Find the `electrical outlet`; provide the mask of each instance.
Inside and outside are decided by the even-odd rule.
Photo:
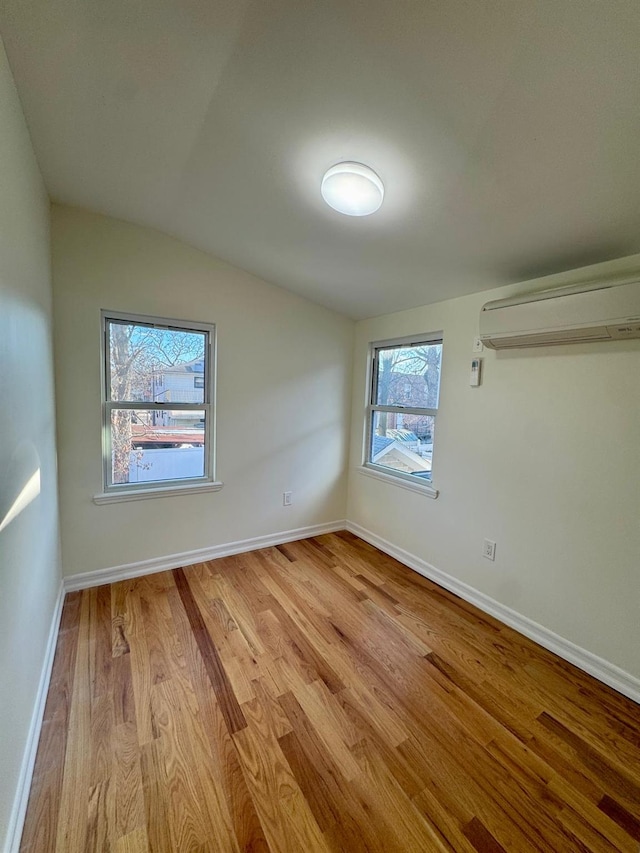
[[[291,506],[292,504],[292,492],[290,491],[286,491],[284,492],[283,493],[283,506]]]
[[[480,337],[474,338],[472,350],[475,353],[480,353],[484,351],[484,346]]]
[[[484,539],[483,545],[483,549],[482,553],[483,557],[491,561],[495,561],[496,542],[488,539]]]

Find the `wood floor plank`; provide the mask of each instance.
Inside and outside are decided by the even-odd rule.
[[[130,586],[129,582],[124,582],[110,585],[111,594],[112,636],[112,653],[114,657],[119,657],[120,655],[129,654],[130,648],[127,633],[127,622],[126,618],[127,610],[127,596]]]
[[[113,768],[112,751],[112,736],[114,724],[114,699],[112,666],[113,662],[112,649],[111,591],[107,585],[86,591],[90,602],[89,658],[91,751],[92,749],[90,784],[97,787],[96,799],[94,805],[99,805],[102,811],[112,807],[113,789],[108,785]]]
[[[140,750],[135,723],[124,723],[115,727],[113,737],[113,769],[112,776],[115,787],[115,835],[118,839],[132,833],[145,826],[144,800]]]
[[[624,853],[637,853],[638,844],[627,831],[619,825],[589,800],[560,778],[554,777],[548,784],[549,791],[564,802],[564,806],[559,816],[559,820],[564,824],[572,827],[587,826],[594,837],[598,838],[598,845],[594,849],[618,850]],[[574,833],[578,834],[574,828]]]
[[[31,789],[30,804],[26,817],[21,846],[22,853],[36,853],[41,850],[51,849],[52,840],[56,837],[66,749],[73,690],[73,685],[79,628],[79,620],[82,592],[74,592],[67,595],[65,599],[52,671],[52,675],[43,720]]]
[[[344,531],[70,594],[65,602],[21,847],[22,853],[276,853],[432,853],[615,853],[637,853],[640,848],[640,707],[350,533]]]
[[[148,844],[150,853],[172,853],[172,834],[168,798],[168,790],[164,782],[164,764],[161,752],[161,745],[157,739],[153,739],[143,744],[140,751],[143,793]]]
[[[470,841],[475,849],[480,853],[506,853],[505,848],[500,844],[496,840],[476,816],[464,827],[464,834]]]
[[[631,777],[635,767],[629,765],[625,768],[610,759],[599,750],[587,743],[562,723],[544,711],[538,719],[546,729],[552,732],[574,750],[577,756],[601,778],[605,781],[608,787],[614,788],[628,801],[640,809],[640,785]],[[639,768],[635,768],[636,775]]]
[[[329,850],[308,803],[299,787],[275,737],[267,739],[250,724],[245,729],[237,731],[233,736],[239,755],[245,778],[263,827],[269,846],[276,853],[297,853],[301,850],[310,850],[322,853]]]
[[[114,841],[113,836],[115,825],[114,817],[115,813],[114,793],[110,776],[100,781],[91,787],[89,794],[86,835],[83,849],[88,853],[102,853],[106,850],[111,850]]]
[[[114,656],[112,664],[112,678],[114,726],[130,723],[134,725],[137,732],[137,723],[130,651]]]
[[[138,585],[132,585],[127,596],[127,610],[126,623],[130,646],[130,657],[132,684],[132,690],[134,698],[135,713],[139,743],[141,747],[154,739],[151,715],[151,689],[152,685],[151,662],[147,644],[143,612]]]
[[[90,642],[91,622],[91,591],[83,591],[79,618],[79,627],[75,665],[73,695],[68,726],[67,744],[64,760],[63,779],[60,794],[56,839],[49,839],[48,848],[59,853],[84,853],[89,829],[89,806],[92,750],[90,709],[91,705],[91,646]]]
[[[251,570],[251,560],[254,554],[248,554],[245,561],[239,561],[239,566],[234,566],[227,576],[220,575],[218,566],[216,570],[213,563],[207,564],[210,572],[219,585],[219,594],[226,603],[232,613],[240,631],[253,655],[259,655],[265,652],[258,634],[256,624],[256,614],[269,607],[264,605],[265,600],[271,601],[270,593],[262,587],[258,578]]]
[[[323,705],[317,700],[316,696],[306,690],[306,684],[295,691],[295,698],[304,713],[310,721],[322,743],[324,748],[345,779],[351,780],[360,774],[360,769],[351,752],[340,733],[334,726],[329,716],[325,715]],[[279,700],[284,703],[287,698],[287,694]]]
[[[115,853],[149,853],[149,845],[145,828],[139,828],[125,836],[118,838],[116,846]]]
[[[506,849],[516,851],[540,851],[539,846],[531,840],[528,826],[521,826],[509,803],[497,802],[490,785],[487,789],[473,764],[469,765],[462,748],[456,761],[435,736],[424,737],[420,742],[413,736],[398,748],[400,753],[423,779],[425,788],[434,793],[439,806],[455,817],[458,827],[463,827],[475,816],[479,817]],[[438,814],[425,811],[435,825],[439,825]],[[423,798],[422,809],[428,809],[428,801]],[[474,771],[470,774],[468,766],[474,766]]]
[[[414,806],[427,817],[435,832],[437,832],[443,845],[453,853],[474,853],[475,848],[464,833],[463,828],[457,815],[448,808],[439,795],[439,791],[426,788],[412,798]]]
[[[208,743],[199,718],[193,715],[190,702],[183,697],[179,683],[171,679],[154,686],[153,700],[159,727],[158,741],[162,756],[162,781],[168,793],[169,826],[174,850],[208,850],[223,853],[237,853],[237,846],[223,792],[214,780],[212,762]]]
[[[367,716],[366,706],[362,706],[357,699],[349,690],[344,690],[336,697],[344,711],[360,734],[360,740],[364,737],[368,742],[372,743],[382,756],[390,771],[405,793],[411,798],[422,790],[424,784],[420,778],[413,770],[410,764],[404,759],[396,748],[402,741],[397,742],[387,737],[384,728],[375,725],[376,718]]]
[[[246,727],[246,721],[223,666],[218,652],[207,630],[201,613],[198,608],[190,588],[183,569],[176,569],[174,573],[175,581],[184,607],[188,617],[214,690],[230,732],[234,733]]]
[[[210,679],[181,600],[178,590],[174,588],[168,595],[177,635],[183,648],[192,686],[198,702],[199,717],[209,744],[211,760],[211,771],[221,791],[233,828],[232,837],[236,838],[239,849],[261,853],[269,850],[254,803],[249,793],[236,748],[216,698]]]
[[[612,798],[605,794],[598,805],[601,810],[611,818],[633,838],[640,843],[640,821],[631,814],[622,806]]]
[[[189,589],[202,620],[206,633],[211,639],[216,654],[220,661],[221,668],[229,682],[230,691],[238,705],[255,698],[251,680],[257,673],[257,666],[254,672],[249,666],[239,635],[237,624],[231,615],[225,603],[218,596],[217,585],[212,593],[208,592],[209,584],[202,583],[195,573],[191,573]]]
[[[371,823],[365,805],[347,782],[325,749],[316,731],[293,695],[289,693],[282,697],[282,705],[291,722],[295,738],[285,736],[280,742],[287,759],[291,758],[290,765],[303,793],[309,792],[307,798],[328,843],[335,850],[373,851],[384,850],[383,840],[377,835],[377,828]]]
[[[388,851],[427,850],[437,853],[449,853],[450,845],[443,841],[427,816],[420,812],[402,790],[385,763],[374,747],[365,740],[357,745],[355,752],[363,773],[354,780],[354,784],[360,796],[367,804],[367,812],[375,822],[377,832],[384,840],[384,849]]]

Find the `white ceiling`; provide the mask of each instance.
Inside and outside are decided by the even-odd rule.
[[[266,279],[354,317],[370,316],[640,251],[640,2],[631,0],[176,0],[1,0],[0,27],[51,198],[161,229]],[[318,188],[325,169],[345,158],[365,162],[383,178],[386,198],[380,212],[363,219],[344,217],[324,205]]]

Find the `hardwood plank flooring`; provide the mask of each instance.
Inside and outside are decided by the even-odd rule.
[[[640,707],[345,531],[68,595],[65,604],[21,847],[22,853],[167,853],[392,851],[559,853],[566,851],[640,851]]]

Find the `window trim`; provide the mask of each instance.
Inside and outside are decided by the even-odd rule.
[[[431,480],[421,482],[411,474],[386,467],[369,461],[369,456],[371,447],[373,415],[377,411],[424,415],[437,418],[438,408],[429,408],[410,406],[398,406],[380,405],[375,403],[377,386],[379,360],[376,355],[380,350],[437,344],[444,344],[444,335],[441,331],[377,341],[369,342],[368,359],[367,399],[366,408],[362,464],[358,469],[360,473],[390,483],[435,499],[440,493],[433,484],[433,464]],[[440,399],[440,389],[439,387],[438,404]]]
[[[389,483],[431,498],[436,499],[440,493],[438,489],[434,488],[431,482],[427,481],[420,482],[418,478],[404,472],[399,472],[390,473],[391,469],[371,463],[365,463],[357,469],[360,474],[368,476],[383,482]]]
[[[217,356],[215,324],[172,318],[130,313],[103,309],[100,313],[101,324],[100,347],[101,370],[102,462],[102,492],[94,496],[94,502],[99,504],[145,498],[162,497],[206,491],[218,491],[224,484],[215,478],[216,445],[216,410],[215,401]],[[134,401],[112,401],[110,397],[111,379],[108,332],[108,321],[144,325],[182,332],[204,332],[207,336],[205,347],[205,376],[208,380],[203,387],[203,403],[153,403]],[[110,417],[113,409],[142,409],[146,411],[186,411],[193,410],[205,412],[204,446],[204,475],[200,477],[145,482],[115,484],[110,482],[112,461]]]

